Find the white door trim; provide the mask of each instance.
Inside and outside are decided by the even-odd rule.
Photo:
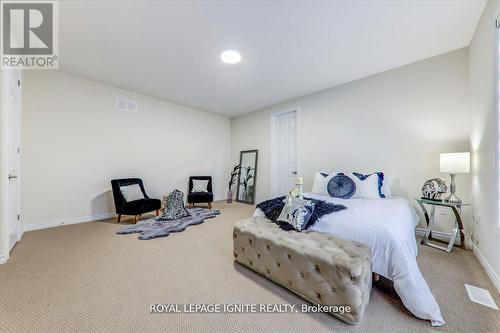
[[[300,174],[300,162],[299,156],[300,146],[300,115],[301,115],[299,106],[292,108],[274,112],[270,114],[270,139],[271,143],[270,152],[270,186],[271,184],[270,193],[270,197],[277,197],[277,186],[276,181],[277,181],[275,164],[276,166],[276,151],[275,136],[276,138],[275,129],[276,117],[288,113],[295,112],[296,116],[296,158],[297,176],[301,175]]]
[[[13,80],[13,70],[6,70],[0,70],[0,92],[1,96],[0,113],[0,206],[0,263],[6,262],[10,255],[9,254],[11,250],[9,216],[12,210],[8,206],[9,185],[10,159],[9,154],[11,147],[14,143],[10,140],[11,130],[9,127],[10,121],[10,80]],[[20,114],[22,109],[22,84],[19,88],[18,102],[19,120],[18,124],[19,146],[21,146],[20,138],[21,124],[21,118]],[[18,221],[16,233],[17,237],[16,241],[20,240],[23,234],[22,225],[22,221]],[[19,182],[18,193],[18,210],[20,213],[21,207],[21,193]],[[18,181],[20,182],[21,177],[19,164],[17,170]],[[19,75],[18,79],[22,82],[22,72],[17,69]]]
[[[18,78],[19,82],[18,91],[18,106],[19,118],[17,124],[17,132],[18,140],[17,138],[18,148],[18,162],[17,166],[18,186],[18,190],[17,194],[18,198],[18,213],[20,217],[17,224],[17,231],[16,229],[17,240],[16,242],[20,241],[24,233],[21,213],[22,211],[21,199],[22,195],[22,190],[21,183],[22,179],[21,162],[21,158],[22,150],[21,152],[22,143],[21,139],[22,119],[22,98],[23,74],[22,70],[17,70],[19,75]]]
[[[0,232],[0,254],[1,262],[6,262],[9,257],[9,232],[7,227],[8,219],[7,199],[8,189],[8,174],[9,172],[7,163],[8,161],[8,102],[8,75],[7,70],[0,70],[0,99],[1,103],[0,108],[0,163]]]

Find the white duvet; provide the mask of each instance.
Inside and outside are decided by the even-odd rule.
[[[323,216],[309,230],[330,234],[346,240],[358,241],[369,246],[372,252],[372,271],[394,281],[394,287],[406,308],[419,318],[430,320],[432,326],[441,326],[445,323],[441,315],[440,309],[429,288],[419,270],[416,260],[418,252],[414,230],[418,222],[418,216],[407,199],[399,198],[372,200],[357,199],[345,200],[307,193],[303,196],[347,206],[345,210]],[[262,210],[257,209],[254,215],[263,216]]]

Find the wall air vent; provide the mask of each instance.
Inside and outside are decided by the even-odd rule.
[[[135,101],[129,100],[122,98],[118,97],[117,99],[116,97],[116,110],[118,111],[122,111],[134,113],[138,113],[138,103]]]

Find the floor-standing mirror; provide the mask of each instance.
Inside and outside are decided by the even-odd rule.
[[[257,170],[257,166],[258,150],[249,150],[245,151],[240,151],[240,161],[241,169],[238,181],[236,201],[249,204],[254,204],[255,200],[255,189]]]

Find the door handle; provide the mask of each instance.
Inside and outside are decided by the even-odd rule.
[[[297,171],[292,171],[292,174],[297,175]]]
[[[9,174],[8,178],[9,180],[17,178],[17,176],[15,175],[11,175]]]

